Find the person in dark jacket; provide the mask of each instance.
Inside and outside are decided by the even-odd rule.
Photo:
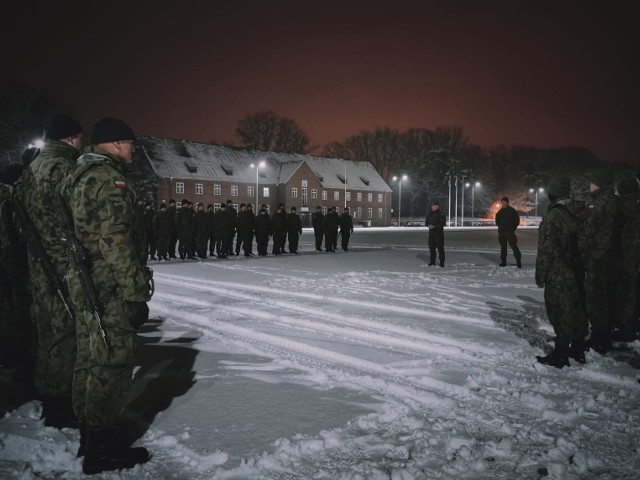
[[[273,237],[273,243],[272,254],[277,255],[283,253],[284,249],[283,242],[286,237],[286,217],[282,214],[284,207],[281,203],[276,212],[272,217]]]
[[[353,223],[352,218],[349,212],[349,208],[345,207],[342,214],[341,213],[339,224],[340,234],[342,238],[341,243],[342,248],[344,251],[348,251],[348,246],[350,237],[353,232]]]
[[[584,348],[584,341],[588,332],[588,326],[583,306],[584,286],[584,273],[578,247],[579,213],[570,198],[570,179],[564,176],[553,176],[546,190],[551,203],[539,227],[535,277],[536,285],[540,288],[545,288],[544,297],[547,316],[555,332],[555,346],[551,353],[543,357],[536,357],[538,362],[559,368],[570,365],[568,359],[572,358],[580,363],[585,363]]]
[[[256,212],[254,212],[253,205],[248,202],[247,209],[248,215],[250,219],[250,223],[251,227],[247,235],[246,244],[246,248],[245,253],[249,253],[249,256],[254,256],[252,251],[255,232],[255,228]]]
[[[436,263],[436,249],[438,254],[440,267],[444,267],[445,261],[444,238],[444,227],[446,224],[446,216],[440,209],[440,205],[438,201],[433,201],[432,203],[431,210],[425,220],[425,226],[429,228],[428,243],[430,254],[430,261],[429,266],[434,266]]]
[[[181,208],[177,211],[176,220],[176,225],[179,241],[179,255],[181,259],[192,258],[191,248],[194,238],[193,212],[189,207],[190,202],[186,199],[182,199]]]
[[[207,244],[209,237],[209,219],[204,209],[204,204],[198,202],[196,212],[194,216],[196,252],[198,258],[203,259],[207,259]]]
[[[216,256],[215,246],[216,244],[216,219],[213,204],[208,204],[206,213],[208,221],[209,240],[209,256],[212,257]]]
[[[504,196],[501,200],[502,207],[496,214],[495,222],[498,227],[499,241],[501,249],[500,255],[501,261],[500,266],[503,267],[507,266],[506,260],[507,256],[507,243],[513,251],[517,267],[521,269],[521,253],[518,247],[515,231],[519,225],[520,221],[519,215],[515,209],[509,205],[509,198]]]
[[[318,251],[322,251],[322,246],[324,234],[324,216],[322,212],[322,209],[319,205],[312,217],[312,225],[314,230],[316,250]]]
[[[287,228],[289,243],[289,252],[292,253],[297,254],[298,245],[299,241],[299,237],[302,233],[302,225],[300,217],[297,213],[297,210],[295,206],[293,206],[287,219]]]
[[[229,244],[230,235],[229,232],[232,228],[230,224],[230,218],[227,212],[227,205],[222,202],[220,209],[215,213],[216,225],[216,249],[218,258],[228,258]]]
[[[167,210],[168,215],[171,220],[170,225],[170,234],[168,251],[169,255],[169,258],[176,258],[176,246],[178,239],[177,231],[176,226],[176,203],[175,199],[169,199],[169,206]]]
[[[166,204],[162,203],[160,206],[160,210],[155,214],[153,221],[153,232],[156,240],[156,244],[158,255],[158,259],[163,260],[169,260],[170,256],[169,248],[172,225],[172,220],[169,213]]]
[[[331,207],[324,219],[325,240],[326,252],[335,252],[337,247],[338,227],[339,229],[340,220],[335,207]]]
[[[236,224],[237,233],[236,248],[236,256],[239,254],[241,246],[246,257],[253,256],[251,253],[251,241],[253,229],[254,218],[252,212],[249,211],[247,205],[241,204],[241,210],[237,217]]]
[[[285,249],[286,242],[287,238],[288,228],[287,221],[288,223],[288,216],[285,205],[282,202],[279,206],[283,224],[283,230],[281,233],[281,237],[279,243],[281,248],[280,253],[288,253]]]
[[[589,174],[591,202],[587,205],[587,215],[581,237],[581,250],[585,262],[587,310],[591,331],[587,345],[602,356],[611,350],[611,333],[616,311],[616,299],[622,270],[622,230],[624,223],[624,216],[620,207],[619,200],[615,194],[613,184],[614,178],[611,170],[601,169]]]
[[[266,209],[262,207],[259,214],[255,220],[255,232],[257,245],[258,255],[262,256],[266,256],[268,251],[268,243],[269,239],[272,234],[271,218],[270,218]]]
[[[148,252],[150,260],[156,260],[156,244],[153,229],[153,219],[156,213],[153,207],[152,202],[148,201],[145,204],[145,213],[144,217],[146,238]]]
[[[238,213],[234,207],[231,200],[227,200],[226,213],[228,217],[227,234],[229,238],[227,239],[228,250],[225,255],[231,256],[234,255],[233,248],[233,242],[236,232],[236,222]]]

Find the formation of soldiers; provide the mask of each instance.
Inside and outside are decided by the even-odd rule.
[[[570,199],[571,183],[567,176],[556,176],[551,179],[547,188],[550,204],[539,228],[535,278],[537,286],[545,289],[544,296],[547,315],[555,333],[555,347],[549,355],[536,358],[539,362],[559,368],[570,365],[569,359],[585,364],[585,351],[592,349],[603,356],[612,349],[614,342],[632,342],[638,339],[640,310],[638,303],[638,274],[640,267],[640,181],[637,176],[623,178],[614,190],[614,177],[611,171],[604,169],[592,172],[589,176],[590,199],[586,204]]]
[[[298,254],[299,239],[302,231],[302,222],[294,205],[287,214],[284,204],[279,205],[276,212],[270,216],[266,205],[262,205],[256,216],[252,204],[240,204],[238,213],[229,199],[216,213],[213,205],[196,204],[183,198],[179,209],[174,199],[170,199],[168,207],[163,200],[158,211],[154,210],[151,202],[138,201],[137,217],[145,226],[147,248],[149,260],[192,259],[205,259],[210,257],[225,258],[242,254],[246,257],[254,257],[253,245],[255,241],[258,256],[268,256],[268,243],[272,240],[272,254],[277,256],[286,253]],[[319,206],[311,218],[318,252],[322,250],[323,240],[327,252],[335,252],[338,235],[342,238],[341,246],[344,251],[348,251],[350,236],[353,232],[353,221],[347,207],[339,217],[335,207],[331,207],[325,216]]]

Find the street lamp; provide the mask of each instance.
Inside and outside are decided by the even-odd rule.
[[[537,189],[530,188],[529,191],[530,193],[534,193],[535,191],[535,215],[537,218],[538,214],[538,195],[539,191],[541,194],[544,190],[545,189],[541,187]]]
[[[474,211],[474,203],[475,189],[476,187],[480,187],[480,182],[476,182],[472,184],[471,183],[472,191],[472,199],[471,203],[472,215],[471,214],[472,220],[472,226],[475,218]],[[467,182],[466,187],[468,187],[471,185]]]
[[[392,179],[395,181],[397,180],[399,184],[399,199],[398,218],[398,225],[401,226],[401,191],[402,181],[406,181],[408,178],[406,174],[401,177],[394,176]]]
[[[265,167],[265,163],[266,162],[262,161],[258,164],[253,164],[249,165],[253,168],[256,167],[256,197],[255,208],[255,212],[259,212],[259,169]]]

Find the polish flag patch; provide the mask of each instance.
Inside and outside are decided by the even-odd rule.
[[[126,184],[125,181],[119,180],[114,181],[116,188],[126,188]]]

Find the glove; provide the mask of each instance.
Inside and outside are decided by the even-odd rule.
[[[130,301],[125,301],[126,306],[129,311],[129,316],[131,325],[135,328],[138,328],[148,321],[149,317],[149,308],[146,302]]]

